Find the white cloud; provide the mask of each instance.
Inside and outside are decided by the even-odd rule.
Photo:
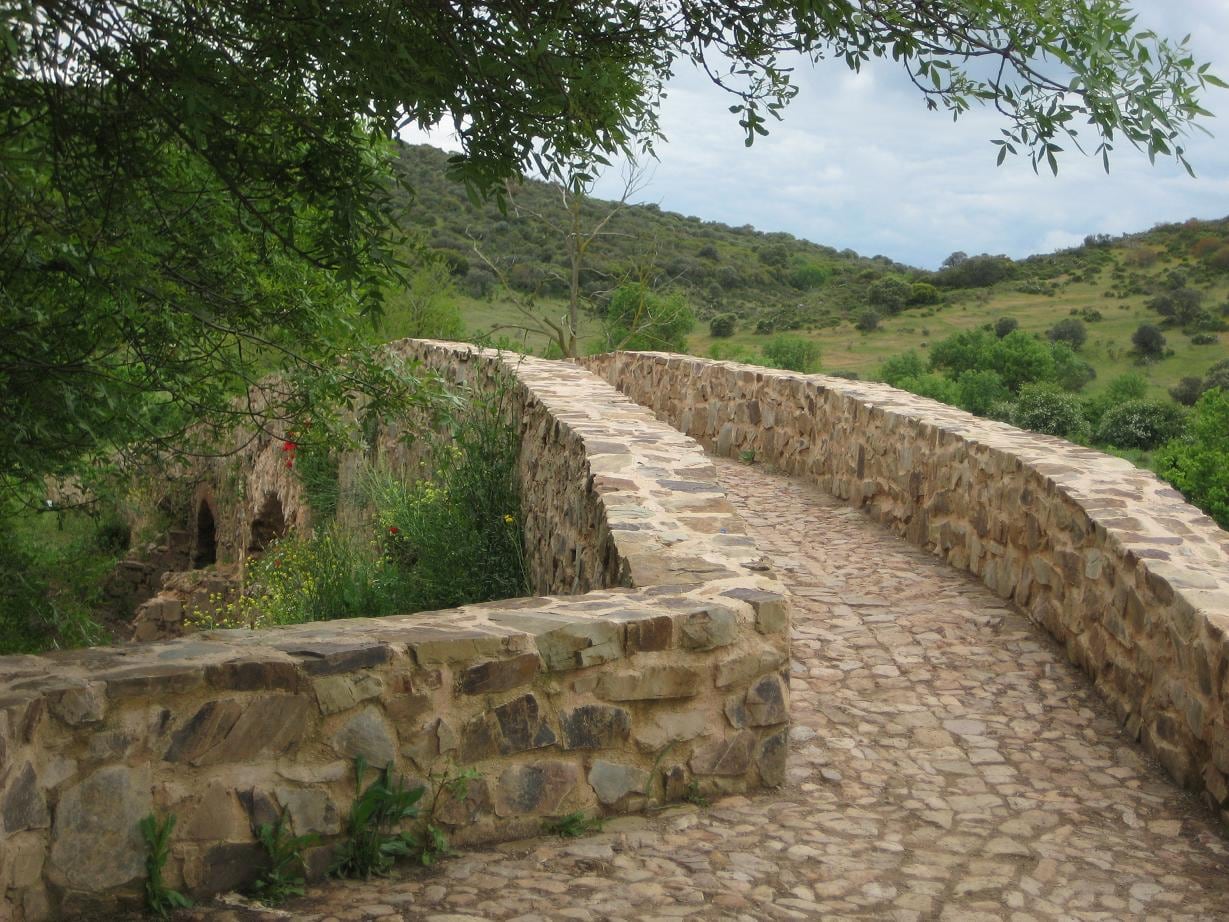
[[[697,73],[679,73],[661,112],[668,143],[659,146],[660,163],[644,197],[668,209],[737,225],[751,223],[763,230],[784,230],[821,243],[934,267],[952,250],[1003,252],[1017,257],[1069,245],[1087,234],[1141,231],[1159,222],[1229,215],[1229,145],[1197,134],[1186,147],[1200,177],[1192,181],[1176,163],[1160,160],[1151,168],[1145,157],[1122,142],[1106,177],[1099,162],[1071,151],[1060,162],[1060,176],[1035,175],[1026,160],[1015,159],[996,169],[991,141],[1001,125],[995,112],[975,109],[954,124],[947,114],[928,112],[914,89],[893,64],[874,62],[855,75],[838,61],[798,70],[799,96],[769,133],[748,150],[726,97]],[[1220,0],[1173,0],[1164,4],[1139,4],[1140,25],[1180,39],[1189,30],[1197,58],[1213,61],[1213,71],[1229,79],[1229,5]],[[1229,91],[1210,91],[1204,105],[1229,113]]]

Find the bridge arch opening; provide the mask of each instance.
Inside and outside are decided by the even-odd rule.
[[[200,569],[214,564],[217,559],[217,533],[215,517],[209,503],[205,500],[201,500],[198,509],[196,519],[196,530],[192,563],[193,569]]]
[[[264,500],[251,524],[249,542],[247,550],[249,554],[258,554],[263,552],[271,541],[285,536],[287,525],[282,504],[276,493],[270,492],[265,494]]]

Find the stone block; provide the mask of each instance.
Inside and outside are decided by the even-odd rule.
[[[695,696],[700,688],[702,677],[699,671],[690,667],[675,665],[648,665],[636,670],[618,673],[608,673],[601,676],[597,684],[597,694],[604,699],[611,701],[626,701],[689,698]]]
[[[700,711],[686,709],[674,712],[656,713],[651,717],[639,722],[635,730],[635,741],[640,748],[648,752],[658,752],[673,743],[686,741],[709,735],[713,732],[715,723],[710,715]]]
[[[756,735],[751,730],[743,730],[727,738],[718,739],[696,751],[689,762],[692,773],[699,775],[713,775],[732,776],[743,775],[750,769],[756,741]]]
[[[547,669],[551,671],[565,671],[609,662],[623,655],[622,625],[614,622],[602,620],[598,621],[580,621],[563,626],[537,636],[538,650]]]
[[[0,800],[0,818],[3,832],[10,835],[23,830],[47,828],[50,824],[50,817],[44,795],[40,789],[35,768],[28,760],[18,766],[12,767],[5,778],[0,779],[0,783],[3,787],[3,796]]]
[[[537,654],[527,653],[509,659],[491,660],[468,667],[458,676],[457,689],[461,694],[474,695],[503,692],[529,683],[538,673],[541,663]]]
[[[352,759],[361,755],[372,767],[381,768],[395,763],[398,750],[396,732],[377,706],[368,705],[344,723],[329,741],[338,753]]]
[[[462,763],[468,764],[490,758],[551,746],[557,742],[557,737],[546,720],[535,695],[528,694],[493,709],[489,712],[466,723],[462,730],[460,745]]]
[[[631,720],[628,711],[618,707],[599,705],[584,705],[562,715],[561,723],[564,749],[599,749],[616,747],[627,741],[630,732]]]
[[[558,814],[564,801],[573,791],[581,779],[580,769],[574,764],[555,761],[537,761],[532,763],[509,766],[501,773],[495,789],[494,806],[496,815],[504,818],[522,815],[546,816]]]
[[[747,588],[738,587],[722,592],[723,596],[747,602],[751,605],[755,614],[756,631],[763,634],[777,634],[786,632],[789,624],[789,608],[787,599],[779,593],[756,588]]]
[[[276,789],[274,793],[279,803],[289,816],[294,833],[301,836],[310,833],[329,835],[341,832],[341,823],[338,808],[326,791],[319,788],[295,788],[283,786]]]
[[[706,651],[732,644],[737,637],[738,627],[736,613],[731,609],[713,605],[702,611],[688,614],[681,619],[680,626],[681,645],[686,649],[696,651]]]
[[[143,878],[145,850],[137,825],[152,809],[150,765],[110,766],[98,770],[62,793],[57,806],[53,828],[49,870],[52,881],[76,890],[99,891],[123,885]]]
[[[377,675],[367,671],[354,674],[331,675],[316,679],[313,683],[313,688],[321,714],[326,715],[337,713],[348,709],[363,701],[378,697],[384,689],[383,680]]]
[[[645,795],[645,791],[649,778],[648,772],[637,767],[598,759],[594,761],[588,774],[588,782],[593,789],[599,802],[607,806],[616,805],[626,797],[633,794]]]
[[[102,683],[92,682],[79,687],[69,689],[52,698],[50,708],[53,715],[66,725],[74,727],[101,722],[106,713],[106,696],[105,687]]]
[[[734,685],[742,685],[763,674],[777,669],[786,662],[786,653],[776,650],[757,650],[753,651],[734,653],[717,662],[715,673],[715,683],[718,688],[724,688]]]
[[[163,758],[170,762],[186,762],[198,766],[252,761],[261,756],[281,755],[298,746],[307,730],[310,704],[305,695],[270,695],[253,699],[217,699],[208,701],[173,735],[171,744]]]

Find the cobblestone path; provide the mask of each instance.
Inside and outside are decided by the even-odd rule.
[[[338,882],[315,888],[285,916],[298,920],[572,920],[736,919],[1013,920],[1229,919],[1229,849],[1206,812],[1174,787],[1140,749],[1124,740],[1085,679],[1046,636],[974,580],[896,538],[856,512],[800,482],[732,462],[718,461],[720,475],[759,543],[775,559],[794,598],[793,739],[788,784],[781,790],[610,822],[602,833],[578,840],[540,839],[469,852],[433,870],[372,883]]]

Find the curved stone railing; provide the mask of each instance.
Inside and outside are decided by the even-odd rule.
[[[701,791],[736,791],[780,783],[784,773],[788,700],[788,614],[783,594],[716,483],[714,470],[698,447],[591,375],[569,364],[509,358],[445,344],[406,343],[401,349],[476,385],[500,367],[517,381],[513,415],[521,429],[527,548],[538,587],[552,592],[593,589],[584,595],[530,598],[409,616],[316,623],[266,631],[212,631],[166,642],[0,658],[0,895],[14,920],[76,916],[93,905],[140,900],[145,853],[137,822],[149,813],[177,816],[166,882],[198,894],[243,885],[264,866],[252,829],[284,812],[298,834],[316,832],[323,841],[306,856],[314,876],[328,868],[354,794],[352,764],[356,755],[430,784],[449,766],[478,770],[463,801],[444,797],[436,820],[458,844],[537,833],[548,815],[621,812],[681,797],[694,781]],[[251,458],[277,456],[277,443],[255,448]]]
[[[1206,802],[1229,817],[1229,535],[1153,475],[1119,459],[1054,438],[1021,431],[884,385],[654,353],[624,353],[587,358],[583,363],[663,419],[723,456],[747,454],[814,481],[828,492],[863,508],[899,533],[977,575],[1000,596],[1013,599],[1066,646],[1070,658],[1086,669],[1134,738],[1139,736],[1180,784],[1204,793]]]

